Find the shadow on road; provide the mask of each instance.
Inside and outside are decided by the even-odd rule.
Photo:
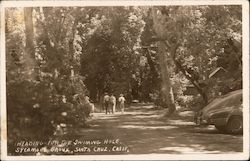
[[[78,130],[78,133],[83,134],[85,139],[95,139],[93,138],[104,139],[110,138],[113,139],[120,139],[122,143],[128,146],[130,150],[130,154],[138,154],[161,153],[170,154],[193,153],[231,153],[242,152],[243,148],[242,140],[242,136],[227,135],[219,132],[212,126],[206,127],[197,127],[192,121],[192,117],[179,117],[163,118],[164,110],[152,110],[152,108],[132,107],[124,114],[117,113],[113,115],[109,114],[98,113],[94,116],[91,129],[86,129]]]
[[[242,152],[243,148],[243,139],[241,135],[229,135],[221,133],[212,126],[202,127],[196,126],[192,121],[193,119],[193,115],[190,111],[186,111],[175,114],[171,118],[167,118],[163,115],[167,112],[163,109],[156,110],[150,106],[132,106],[131,108],[127,108],[124,114],[117,112],[114,114],[94,113],[94,115],[90,122],[91,128],[78,128],[74,127],[68,130],[68,133],[61,136],[54,136],[58,139],[90,141],[119,140],[119,144],[93,145],[88,145],[88,148],[100,148],[107,147],[109,151],[99,151],[98,153],[94,151],[88,152],[84,151],[70,154],[85,155],[99,155],[122,154],[195,154],[229,154]],[[125,151],[122,150],[113,151],[112,148],[117,147],[126,147],[129,149]],[[87,145],[79,145],[80,148]],[[71,149],[74,149],[73,144]]]

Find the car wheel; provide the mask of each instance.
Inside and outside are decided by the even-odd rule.
[[[233,134],[238,134],[243,132],[243,120],[241,116],[231,116],[229,120],[226,127],[227,132]]]
[[[219,126],[215,125],[216,129],[217,129],[222,132],[226,132],[226,126]]]

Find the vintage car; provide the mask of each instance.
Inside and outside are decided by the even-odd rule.
[[[242,107],[243,109],[242,102],[242,90],[237,90],[224,95],[217,98],[211,102],[201,110],[197,119],[198,124],[215,125],[216,128],[220,131],[233,134],[238,134],[243,132],[243,118]]]

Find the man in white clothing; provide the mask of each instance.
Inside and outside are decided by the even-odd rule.
[[[125,99],[122,93],[121,95],[120,93],[120,97],[118,99],[119,103],[119,106],[123,115],[124,112],[125,104]]]
[[[109,102],[110,98],[108,94],[109,93],[105,93],[103,101],[105,102],[103,102],[104,104],[106,114],[108,114],[109,110],[108,107],[109,109],[108,105],[109,107]]]
[[[114,95],[112,94],[111,93],[110,100],[112,113],[115,113],[116,107],[116,99]]]

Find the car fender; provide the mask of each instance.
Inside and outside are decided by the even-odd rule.
[[[229,114],[229,115],[227,119],[227,123],[231,117],[234,116],[243,116],[242,108],[242,104],[239,108],[232,110]]]
[[[217,126],[226,126],[229,120],[232,116],[242,116],[242,108],[234,108],[229,110],[223,111],[221,111],[217,113],[213,113],[210,117],[210,121],[212,125],[213,124]],[[218,115],[217,116],[217,117],[214,116]]]

